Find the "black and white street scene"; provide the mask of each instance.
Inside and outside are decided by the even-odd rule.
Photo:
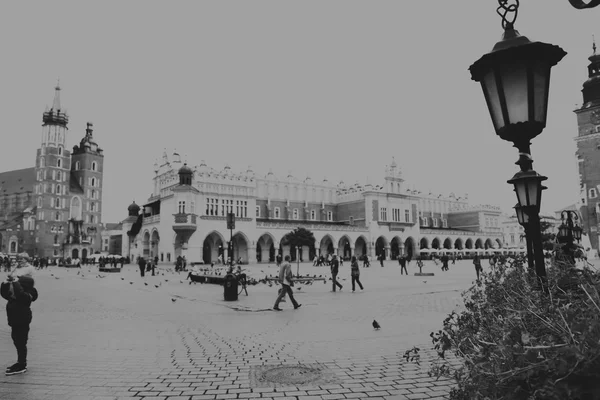
[[[223,399],[300,400],[600,400],[600,35],[600,0],[380,1],[118,1],[88,2],[58,0],[50,2],[8,2],[0,14],[0,34],[3,39],[0,103],[4,132],[0,149],[0,295],[5,314],[0,322],[0,400],[219,400]]]

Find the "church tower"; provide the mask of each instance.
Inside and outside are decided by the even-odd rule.
[[[69,180],[70,153],[66,148],[68,116],[65,110],[61,108],[60,95],[61,88],[57,84],[52,107],[43,113],[43,118],[41,146],[37,151],[35,168],[36,182],[34,193],[39,233],[36,237],[35,249],[38,256],[62,256],[62,245],[66,239],[68,212]]]
[[[82,252],[84,247],[88,256],[101,249],[101,231],[102,193],[104,158],[103,151],[98,145],[93,136],[93,124],[88,121],[85,135],[81,140],[79,146],[74,146],[71,158],[71,186],[79,192],[78,196],[73,195],[72,202],[77,203],[72,206],[73,214],[70,222],[69,231],[72,238],[77,242],[81,242]],[[79,257],[86,257],[83,253]]]
[[[582,91],[583,95],[583,105],[574,111],[577,117],[578,135],[575,139],[577,146],[576,152],[580,185],[580,199],[584,233],[588,235],[593,248],[598,250],[599,244],[600,201],[600,70],[600,55],[596,54],[596,43],[593,47],[593,54],[589,57],[588,74],[588,79],[584,82]]]
[[[385,188],[388,193],[397,193],[397,194],[401,193],[402,188],[404,180],[402,177],[402,172],[398,167],[394,157],[390,166],[386,166],[385,177],[385,182],[386,187]]]

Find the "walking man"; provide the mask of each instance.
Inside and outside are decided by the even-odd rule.
[[[143,257],[140,257],[138,262],[139,270],[140,268],[140,273],[141,277],[143,277],[145,276],[146,262]]]
[[[282,288],[276,300],[273,310],[280,311],[279,304],[286,294],[288,295],[294,307],[295,310],[302,306],[295,299],[291,287],[294,285],[293,280],[293,276],[290,261],[290,256],[286,254],[285,258],[285,262],[281,265],[279,275],[279,280],[281,284]]]
[[[355,256],[352,256],[351,261],[351,270],[352,288],[352,292],[355,292],[355,283],[359,283],[358,284],[361,290],[363,290],[363,286],[359,279],[360,275],[359,265]]]
[[[382,253],[378,256],[380,263],[381,267],[384,267],[384,262],[383,264],[384,258],[385,258],[384,253]]]
[[[401,274],[402,276],[405,272],[407,276],[408,274],[406,267],[406,258],[404,255],[400,255],[398,259],[399,263],[401,267]]]
[[[341,292],[343,287],[337,280],[337,276],[339,272],[339,262],[336,255],[333,255],[330,266],[331,270],[332,278],[333,292],[336,292],[336,287],[339,287]]]
[[[481,262],[481,260],[478,254],[476,254],[474,260],[473,258],[473,263],[475,267],[477,278],[478,281],[480,277],[480,273],[482,269]]]
[[[441,256],[442,267],[442,271],[448,271],[449,269],[448,265],[449,261],[449,259],[448,255],[444,253],[442,257]]]

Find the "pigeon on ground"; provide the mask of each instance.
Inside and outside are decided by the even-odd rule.
[[[190,286],[192,283],[192,281],[190,281],[189,284]]]
[[[144,285],[148,286],[148,283],[146,282],[144,282]]]
[[[168,279],[165,279],[165,282],[168,282]]]
[[[375,320],[373,320],[372,325],[373,326],[375,330],[379,330],[381,327],[377,321]]]
[[[173,301],[171,302],[176,302],[176,299],[174,298],[170,299]]]
[[[154,284],[155,288],[159,288],[160,285],[155,285]]]
[[[297,287],[297,290],[301,290],[302,288],[301,287]]]
[[[180,283],[182,283],[184,282],[180,280]]]
[[[130,284],[133,284],[133,282],[130,282]]]
[[[121,276],[121,280],[124,280],[123,276],[122,278]]]
[[[423,283],[427,283],[426,279],[424,282],[423,280]]]
[[[59,277],[55,277],[55,279],[61,279]]]

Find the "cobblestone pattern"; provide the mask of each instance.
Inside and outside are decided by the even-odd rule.
[[[223,302],[223,289],[215,285],[190,285],[185,276],[169,272],[163,267],[158,277],[139,278],[133,265],[119,274],[102,275],[86,267],[81,272],[56,268],[37,272],[36,285],[40,292],[40,300],[33,305],[34,319],[31,330],[29,366],[26,374],[0,378],[0,399],[121,399],[133,398],[156,399],[340,399],[344,398],[375,399],[443,399],[451,388],[451,381],[431,379],[427,374],[431,361],[437,357],[426,342],[429,332],[437,329],[445,315],[458,307],[460,290],[469,286],[472,272],[469,268],[455,269],[453,274],[431,278],[425,284],[419,276],[400,277],[396,268],[363,269],[364,292],[350,293],[348,281],[343,281],[344,291],[332,294],[328,285],[306,285],[295,293],[303,308],[294,311],[288,303],[282,312],[270,312],[277,287],[250,286],[250,296],[241,295],[238,302]],[[264,366],[291,365],[313,365],[317,363],[331,372],[337,383],[291,386],[275,384],[258,387],[252,383],[252,369]],[[0,358],[6,366],[13,363],[15,356],[8,326],[0,324]],[[402,357],[405,350],[421,343],[421,365],[406,362]],[[256,275],[274,273],[274,267],[255,266]],[[375,317],[383,328],[375,332],[370,325]],[[304,270],[323,274],[324,269],[312,269],[303,266]]]

